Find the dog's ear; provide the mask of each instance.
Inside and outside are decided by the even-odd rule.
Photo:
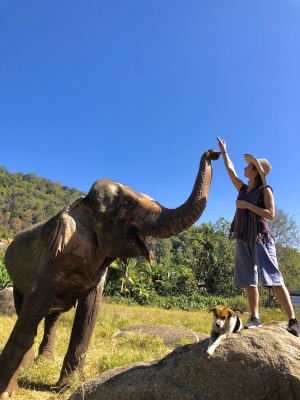
[[[210,309],[209,313],[212,312],[215,314],[216,310],[216,307],[212,307],[214,308]]]
[[[227,317],[228,319],[232,317],[233,317],[232,311],[230,310],[229,309]]]

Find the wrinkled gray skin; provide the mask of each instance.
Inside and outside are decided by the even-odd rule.
[[[211,160],[218,160],[220,152],[209,150],[203,154],[195,184],[189,199],[181,206],[176,209],[166,209],[146,195],[135,192],[129,187],[107,179],[97,181],[86,196],[71,203],[57,215],[46,222],[37,224],[19,233],[6,251],[5,264],[14,284],[14,295],[18,319],[7,343],[0,357],[0,398],[6,398],[15,394],[17,390],[17,379],[20,366],[26,367],[34,361],[33,341],[39,324],[45,316],[45,328],[44,337],[38,352],[53,361],[55,333],[61,314],[71,309],[78,302],[68,350],[64,360],[57,387],[61,388],[69,384],[76,369],[82,376],[86,353],[98,314],[107,268],[115,258],[124,259],[143,256],[151,262],[152,255],[146,240],[147,236],[166,238],[185,230],[191,226],[199,219],[206,205],[212,174]]]

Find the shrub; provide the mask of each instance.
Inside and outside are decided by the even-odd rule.
[[[4,289],[5,288],[13,285],[13,284],[9,276],[5,267],[4,263],[0,260],[0,290]]]
[[[148,291],[146,296],[135,296],[130,299],[125,299],[120,296],[108,297],[107,299],[109,303],[115,303],[138,304],[146,306],[156,307],[169,310],[176,308],[187,311],[189,310],[196,309],[200,310],[207,311],[211,308],[218,305],[228,305],[228,300],[220,297],[212,296],[204,296],[200,294],[196,294],[189,296],[182,295],[180,296],[171,296],[165,297],[157,295],[154,291]]]
[[[232,309],[234,311],[243,311],[241,312],[249,311],[248,299],[244,297],[238,296],[236,296],[236,297],[228,299],[228,307]]]

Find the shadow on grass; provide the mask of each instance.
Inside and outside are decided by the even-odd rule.
[[[51,385],[38,382],[30,381],[26,379],[21,379],[21,378],[18,380],[18,384],[19,388],[22,388],[27,390],[54,393],[61,393],[70,388],[67,387],[62,388],[55,386],[55,384]]]

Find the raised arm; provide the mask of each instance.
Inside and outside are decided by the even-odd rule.
[[[223,156],[223,161],[229,176],[233,184],[237,190],[239,192],[241,188],[244,183],[241,179],[239,179],[235,171],[234,166],[228,155],[227,151],[226,150],[226,144],[224,140],[221,140],[218,136],[217,138],[220,149],[221,152]]]

